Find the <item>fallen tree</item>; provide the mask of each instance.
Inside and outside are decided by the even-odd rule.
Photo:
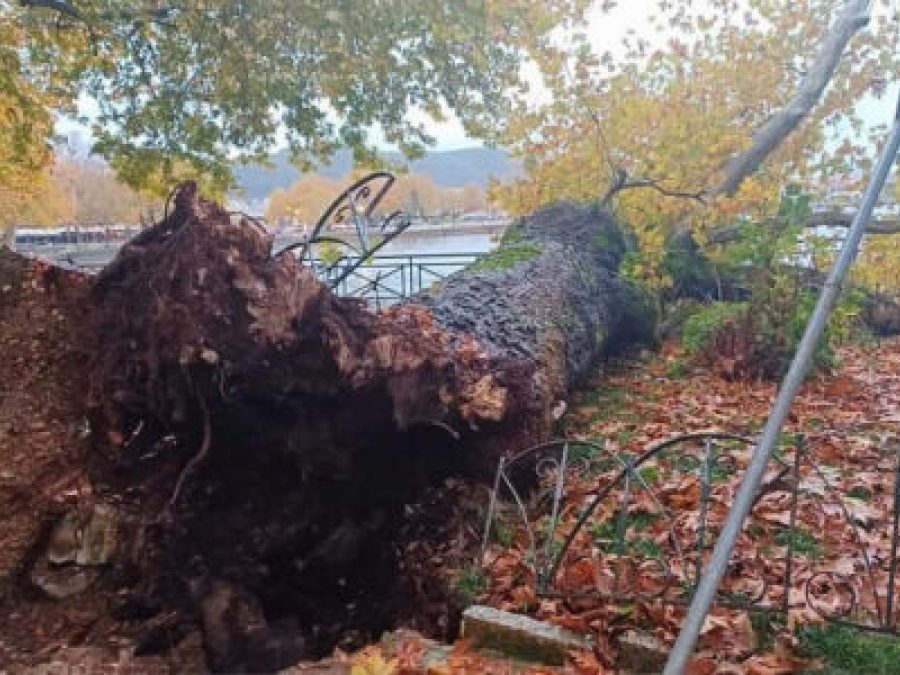
[[[598,207],[556,204],[516,223],[499,250],[409,304],[373,315],[359,301],[336,297],[292,256],[271,256],[271,241],[261,229],[198,197],[190,183],[176,195],[168,218],[131,241],[91,284],[88,340],[89,415],[94,446],[92,476],[96,489],[121,512],[126,533],[113,566],[125,589],[119,616],[147,626],[138,639],[139,652],[166,650],[199,621],[212,668],[270,670],[369,637],[410,615],[434,617],[435,624],[417,626],[439,635],[454,631],[451,580],[440,576],[415,538],[429,539],[439,550],[462,549],[456,520],[471,529],[472,512],[460,515],[458,484],[444,482],[450,477],[484,478],[500,455],[547,436],[567,392],[600,357],[651,336],[651,321],[641,297],[616,274],[625,246],[614,219]]]

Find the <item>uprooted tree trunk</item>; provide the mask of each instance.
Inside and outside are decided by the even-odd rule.
[[[423,589],[423,579],[412,580],[405,539],[430,531],[437,537],[454,537],[441,527],[435,494],[450,476],[485,476],[501,455],[548,436],[558,404],[601,355],[650,336],[649,316],[638,294],[616,272],[624,250],[621,233],[610,215],[596,207],[556,204],[516,223],[499,250],[411,303],[375,315],[358,301],[335,296],[291,256],[272,258],[269,238],[250,222],[233,223],[228,212],[198,198],[191,184],[179,190],[172,215],[125,246],[94,283],[92,295],[91,423],[99,449],[95,476],[140,522],[128,566],[144,583],[137,615],[170,603],[199,615],[213,668],[267,669],[326,652],[349,635],[379,632],[410,610],[402,604],[446,600],[447,586]]]

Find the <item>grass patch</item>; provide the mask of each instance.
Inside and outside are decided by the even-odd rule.
[[[629,526],[639,532],[646,530],[652,525],[660,520],[662,514],[656,513],[641,512],[637,513],[631,514],[629,521]]]
[[[655,559],[662,559],[664,556],[664,552],[661,546],[652,540],[646,539],[636,539],[628,542],[628,548],[642,558]]]
[[[491,532],[495,541],[505,548],[510,548],[515,544],[516,528],[512,525],[498,520],[492,523]]]
[[[660,478],[660,471],[659,467],[653,466],[645,466],[638,469],[639,476],[649,485],[654,483]]]
[[[619,533],[620,524],[618,515],[603,522],[590,524],[588,530],[598,547],[605,552],[630,552],[644,558],[660,559],[664,556],[664,551],[654,540],[643,538],[627,539],[627,533],[629,529],[633,532],[641,532],[646,530],[660,519],[662,515],[654,513],[641,512],[630,515]]]
[[[535,258],[540,255],[542,248],[536,244],[524,242],[505,245],[484,255],[470,265],[469,269],[473,271],[493,271],[510,269],[522,263]]]
[[[585,461],[589,462],[594,461],[597,457],[598,449],[592,445],[582,444],[575,441],[569,443],[569,461]]]
[[[468,604],[472,604],[477,598],[486,588],[486,577],[483,570],[479,567],[475,566],[469,566],[461,569],[456,584],[456,591],[461,600]]]
[[[865,502],[871,501],[872,495],[872,491],[867,488],[860,486],[858,486],[851,489],[848,494],[849,497]]]
[[[733,475],[733,470],[729,467],[717,463],[710,466],[710,483],[720,483],[729,480]]]
[[[623,389],[616,387],[600,387],[577,394],[572,407],[573,412],[579,419],[579,424],[589,424],[605,422],[614,419],[624,419],[627,415],[626,405],[629,398]],[[589,409],[583,410],[579,413],[579,409]]]
[[[801,649],[804,656],[824,659],[826,668],[817,672],[833,675],[896,675],[900,670],[900,641],[895,637],[873,635],[838,626],[811,626],[800,630]]]
[[[749,617],[754,630],[759,640],[759,647],[763,650],[771,650],[775,645],[775,637],[780,631],[784,629],[784,620],[778,615],[766,612],[756,612],[750,611]]]
[[[694,455],[681,453],[677,451],[666,456],[666,460],[671,463],[672,470],[679,473],[695,476],[700,481],[703,477],[705,468],[703,459]],[[730,466],[719,461],[719,457],[712,456],[709,463],[709,480],[711,484],[720,483],[729,480],[733,474],[733,470]]]
[[[791,537],[791,531],[786,529],[779,531],[775,536],[775,543],[781,546],[787,547],[793,539],[793,552],[798,554],[805,555],[812,559],[820,558],[823,552],[820,544],[816,538],[809,532],[800,528],[796,528]]]
[[[680,359],[675,359],[668,364],[666,370],[666,376],[670,379],[678,380],[689,374],[691,369],[688,363]]]
[[[604,543],[614,538],[615,534],[615,524],[611,519],[600,523],[593,523],[588,526],[588,531],[595,540],[599,543],[603,542]]]

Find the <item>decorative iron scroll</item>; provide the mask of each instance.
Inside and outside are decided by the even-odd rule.
[[[318,273],[334,289],[351,275],[365,262],[392,240],[404,232],[412,224],[409,215],[399,210],[384,216],[375,216],[375,210],[396,181],[396,177],[389,172],[379,171],[365,176],[352,184],[333,201],[318,220],[311,234],[305,239],[282,248],[274,255],[279,256],[292,251],[301,259],[305,259],[311,264],[318,262],[326,267]],[[339,252],[336,258],[315,255],[314,249],[323,244],[331,244]],[[353,237],[339,236],[342,229],[349,229]]]
[[[736,484],[731,478],[742,473],[756,444],[754,439],[728,432],[685,434],[653,445],[637,456],[620,452],[614,444],[577,440],[557,440],[527,449],[499,463],[487,511],[480,563],[487,568],[514,551],[532,579],[538,597],[585,601],[689,603],[725,519]],[[875,522],[859,495],[841,494],[834,485],[839,469],[827,466],[801,436],[788,442],[773,461],[717,596],[716,606],[780,613],[796,610],[814,612],[824,619],[894,633],[898,623],[896,588],[900,495],[900,450],[879,454],[879,465],[887,472],[881,498],[892,501],[891,522]]]

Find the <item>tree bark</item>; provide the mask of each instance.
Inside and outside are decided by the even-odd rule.
[[[651,340],[653,328],[653,312],[646,299],[617,274],[627,247],[622,231],[608,211],[596,205],[583,206],[564,202],[553,204],[511,225],[498,249],[464,271],[447,279],[436,293],[424,294],[413,301],[429,309],[442,329],[473,337],[492,355],[504,361],[533,364],[545,429],[552,409],[565,398],[569,390],[589,374],[598,357]]]

